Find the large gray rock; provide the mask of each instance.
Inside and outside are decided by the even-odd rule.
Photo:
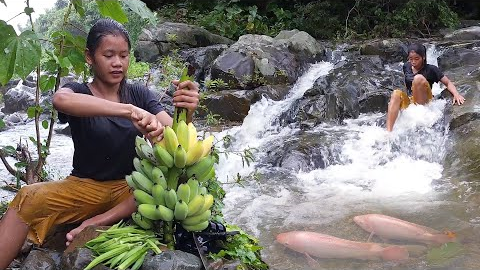
[[[459,29],[453,32],[448,34],[444,37],[445,39],[454,40],[480,40],[480,26],[472,26],[465,28]]]
[[[144,29],[141,35],[139,36],[138,41],[134,55],[138,60],[148,62],[155,62],[161,56],[169,54],[174,49],[182,49],[204,47],[219,44],[230,44],[234,42],[229,39],[212,33],[202,28],[197,26],[179,23],[166,22],[150,28]]]
[[[35,91],[33,88],[23,85],[19,86],[11,89],[7,91],[8,92],[4,95],[5,107],[1,110],[6,114],[22,111],[26,111],[28,107],[35,105]]]

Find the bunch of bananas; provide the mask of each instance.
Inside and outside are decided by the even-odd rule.
[[[134,172],[126,177],[127,184],[133,189],[133,194],[138,205],[137,212],[132,214],[132,218],[136,224],[145,229],[152,229],[154,220],[162,220],[167,222],[176,221],[182,225],[187,231],[201,231],[208,227],[212,206],[214,202],[214,197],[208,193],[207,188],[201,184],[215,176],[214,164],[215,160],[211,153],[214,137],[210,136],[203,140],[198,140],[196,129],[192,123],[186,124],[185,121],[180,121],[175,132],[170,126],[165,127],[163,139],[152,146],[144,138],[136,136],[135,147],[138,156],[133,159]]]

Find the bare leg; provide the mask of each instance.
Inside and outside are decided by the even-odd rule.
[[[412,87],[413,99],[416,104],[424,105],[425,104],[429,101],[428,98],[428,87],[429,83],[423,75],[415,75],[414,79],[412,83]]]
[[[67,242],[66,243],[67,246],[72,242],[76,235],[82,231],[86,227],[90,225],[108,225],[113,224],[124,218],[129,217],[137,208],[133,195],[131,195],[125,200],[111,209],[106,212],[86,220],[78,227],[72,230],[68,233],[66,235]]]
[[[399,92],[397,92],[401,90],[396,90],[392,93],[391,98],[388,107],[386,124],[387,130],[389,132],[393,130],[393,127],[396,120],[398,116],[398,114],[400,110],[401,100],[401,96]]]
[[[8,209],[4,215],[0,222],[0,269],[4,269],[7,268],[17,255],[25,241],[28,233],[28,225],[23,222],[19,217],[16,210],[12,209]]]

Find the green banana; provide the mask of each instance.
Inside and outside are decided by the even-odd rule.
[[[190,186],[188,185],[189,184],[183,183],[179,185],[177,189],[177,195],[178,199],[183,201],[184,202],[188,204],[190,200]]]
[[[192,232],[198,231],[202,231],[206,229],[209,225],[209,221],[208,220],[201,223],[193,225],[186,225],[182,224],[182,227],[186,230]]]
[[[189,129],[185,121],[181,120],[178,125],[177,130],[176,128],[176,133],[178,141],[178,142],[183,148],[186,152],[189,150]]]
[[[198,181],[194,178],[190,178],[187,182],[187,184],[190,188],[190,193],[189,200],[188,199],[189,203],[198,193],[199,185]]]
[[[200,182],[204,182],[213,178],[216,176],[215,169],[212,165],[210,171],[208,171],[202,175],[201,176],[197,176],[197,180]]]
[[[164,188],[162,185],[158,184],[154,184],[152,188],[152,196],[156,205],[164,205],[165,207]]]
[[[205,200],[203,195],[197,194],[188,204],[188,217],[190,216],[194,216],[199,213],[199,212],[202,208],[204,204]]]
[[[133,191],[133,195],[138,204],[155,204],[155,200],[154,199],[150,194],[140,189],[137,189]]]
[[[186,166],[190,166],[196,163],[202,157],[203,151],[203,141],[196,141],[194,144],[190,145],[189,151],[187,151]]]
[[[133,165],[136,171],[143,173],[146,173],[143,170],[143,165],[142,167],[141,160],[137,157],[136,156],[133,160]]]
[[[153,182],[143,174],[139,172],[135,171],[133,171],[132,174],[132,178],[134,182],[137,186],[138,187],[146,192],[151,194],[151,190],[153,186]]]
[[[175,190],[173,189],[168,189],[166,193],[165,194],[165,202],[167,207],[173,210],[174,210],[176,202],[177,202],[177,195]]]
[[[158,209],[160,206],[152,204],[140,204],[138,207],[138,211],[142,216],[147,218],[151,220],[160,220],[161,218],[160,212]]]
[[[204,186],[199,186],[198,193],[199,194],[204,195],[204,197],[207,193],[207,188]]]
[[[147,218],[142,216],[139,212],[133,212],[131,216],[133,221],[139,226],[144,229],[147,230],[152,228],[153,224],[151,220]]]
[[[153,149],[155,150],[153,151],[157,161],[161,166],[165,166],[168,168],[169,168],[173,167],[174,163],[174,159],[172,155],[164,148],[161,145],[157,144],[156,143]]]
[[[174,214],[175,220],[176,220],[180,221],[185,219],[187,217],[188,211],[188,207],[187,203],[181,200],[180,200],[176,202],[174,209]]]
[[[146,175],[148,178],[153,180],[152,173],[152,169],[153,171],[154,165],[147,159],[142,159],[141,162],[142,167],[144,175]]]
[[[132,188],[134,190],[138,189],[139,188],[135,183],[133,180],[132,176],[130,175],[126,175],[125,178],[126,181],[128,186]]]
[[[175,151],[177,148],[179,144],[178,141],[177,136],[174,131],[170,126],[165,126],[163,134],[164,134],[166,149],[171,156],[174,156]]]
[[[210,171],[214,164],[214,160],[212,156],[208,154],[208,156],[201,158],[198,162],[191,166],[187,168],[186,173],[187,173],[187,177],[191,177],[194,176],[198,177],[209,171]]]
[[[174,163],[177,168],[183,168],[185,167],[187,155],[184,148],[179,144],[175,152],[174,157]]]
[[[190,226],[204,222],[209,220],[211,216],[211,212],[210,210],[206,210],[206,211],[200,213],[194,216],[190,216],[186,218],[182,221],[182,225],[188,225]]]
[[[174,217],[174,213],[173,210],[165,206],[161,205],[159,205],[158,207],[157,205],[157,210],[160,216],[160,219],[167,222],[172,221]]]
[[[148,143],[144,138],[137,135],[135,139],[135,146],[140,149],[141,147],[141,145],[148,145]]]
[[[145,144],[141,146],[141,151],[147,160],[148,159],[151,163],[155,163],[157,162],[155,156],[153,152],[153,148],[149,145],[147,144]]]
[[[183,170],[175,167],[172,167],[169,171],[167,175],[167,186],[168,188],[176,190],[178,186],[179,176],[182,174]]]
[[[167,188],[167,183],[164,175],[161,169],[157,167],[153,167],[152,171],[151,172],[151,179],[153,183],[161,185],[164,189]]]

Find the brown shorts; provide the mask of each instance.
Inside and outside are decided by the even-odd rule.
[[[401,102],[400,104],[400,108],[403,109],[407,108],[411,103],[416,103],[413,97],[414,96],[411,96],[409,97],[406,92],[399,89],[395,89],[393,95],[400,95]],[[434,98],[433,97],[432,91],[429,84],[428,83],[426,84],[427,90],[427,100],[430,101]]]
[[[8,207],[17,210],[19,216],[25,223],[29,225],[28,239],[37,244],[42,244],[49,232],[55,225],[77,223],[94,216],[103,213],[112,208],[130,196],[130,189],[125,180],[97,181],[90,179],[68,176],[66,179],[57,181],[37,183],[22,187]]]

